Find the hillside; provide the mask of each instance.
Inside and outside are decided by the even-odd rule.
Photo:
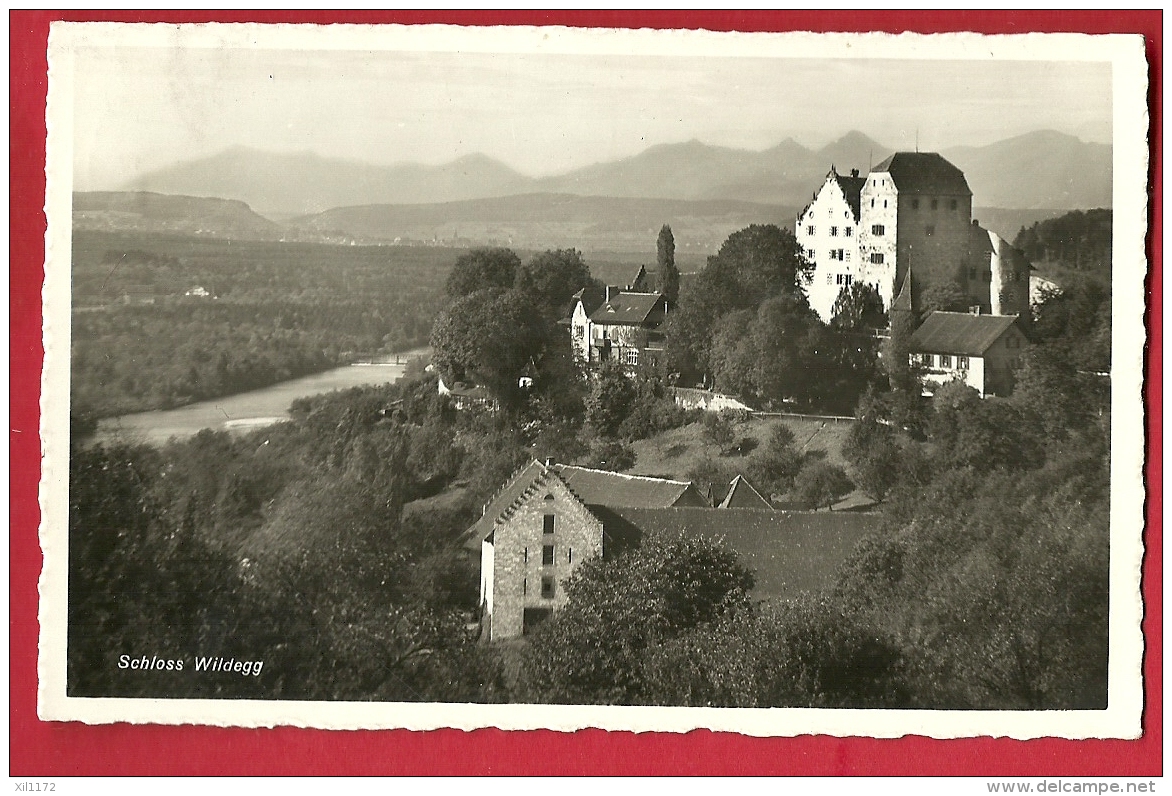
[[[671,224],[677,245],[685,256],[689,249],[713,253],[730,233],[754,223],[769,223],[792,227],[796,208],[735,201],[695,201],[574,196],[566,194],[527,194],[515,196],[437,204],[403,205],[374,205],[338,208],[289,222],[302,234],[343,235],[367,242],[400,240],[401,243],[443,241],[450,245],[491,243],[516,248],[544,249],[558,247],[615,251],[640,251],[652,246],[663,223]]]
[[[145,192],[82,192],[73,194],[73,228],[75,232],[106,232],[171,234],[254,240],[275,240],[282,235],[282,227],[252,211],[246,203],[237,200],[161,194]]]
[[[558,175],[533,178],[479,153],[439,165],[404,163],[385,165],[321,156],[310,152],[274,153],[240,147],[152,172],[129,181],[124,189],[237,199],[276,218],[317,213],[333,207],[381,204],[430,204],[538,193],[641,198],[743,201],[797,207],[804,205],[830,168],[866,170],[893,151],[856,130],[819,149],[810,149],[790,139],[760,151],[709,145],[699,141],[657,145],[631,157],[591,165]],[[979,147],[944,148],[942,154],[967,172],[976,203],[983,206],[1070,209],[1110,205],[1111,146],[1090,143],[1053,131],[1040,131]]]

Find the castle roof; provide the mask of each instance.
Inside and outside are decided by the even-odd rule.
[[[912,352],[956,354],[971,356],[982,356],[1017,320],[1017,316],[978,315],[967,313],[945,312],[937,311],[931,313],[911,337],[909,346]]]
[[[664,298],[660,293],[646,293],[622,292],[614,294],[591,314],[591,320],[596,323],[611,324],[641,324],[645,322],[658,303]]]
[[[937,153],[897,152],[886,159],[872,169],[872,173],[889,173],[899,193],[921,194],[925,193],[934,194],[971,196],[972,192],[968,185],[963,172]]]

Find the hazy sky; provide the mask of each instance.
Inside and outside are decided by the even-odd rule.
[[[989,142],[1038,129],[1054,129],[1097,142],[1111,142],[1110,66],[1105,64],[1035,61],[927,61],[839,59],[312,51],[122,47],[78,50],[74,97],[75,187],[84,190],[115,188],[137,173],[240,145],[276,151],[310,150],[328,156],[388,163],[406,161],[437,163],[480,151],[532,176],[557,173],[594,162],[632,155],[652,145],[696,139],[712,144],[763,150],[791,136],[806,145],[820,146],[855,128],[892,148],[913,148],[917,129],[922,151]]]

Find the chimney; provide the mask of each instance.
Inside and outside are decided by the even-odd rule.
[[[622,292],[619,286],[611,285],[607,285],[605,291],[605,302],[610,302],[613,297],[618,295]]]
[[[552,467],[554,462],[552,458],[546,458],[544,462],[544,466],[547,468],[551,468]]]
[[[851,169],[851,177],[856,179],[859,175],[859,170],[857,169]]]

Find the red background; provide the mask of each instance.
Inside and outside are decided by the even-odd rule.
[[[10,776],[231,774],[451,774],[579,774],[1144,776],[1162,774],[1162,675],[1161,402],[1162,16],[1158,11],[670,12],[590,11],[259,12],[255,11],[10,12],[10,354],[11,352]],[[942,741],[916,737],[891,740],[818,738],[762,739],[700,730],[684,735],[581,731],[577,733],[477,731],[349,731],[112,725],[40,722],[36,716],[37,584],[42,560],[37,540],[39,459],[38,408],[42,356],[40,290],[43,273],[46,50],[49,22],[56,19],[172,22],[237,21],[504,24],[549,24],[602,27],[701,28],[716,30],[918,31],[1143,33],[1149,62],[1149,100],[1152,118],[1149,299],[1147,512],[1146,557],[1143,571],[1146,705],[1140,741],[1098,741],[975,739]]]

